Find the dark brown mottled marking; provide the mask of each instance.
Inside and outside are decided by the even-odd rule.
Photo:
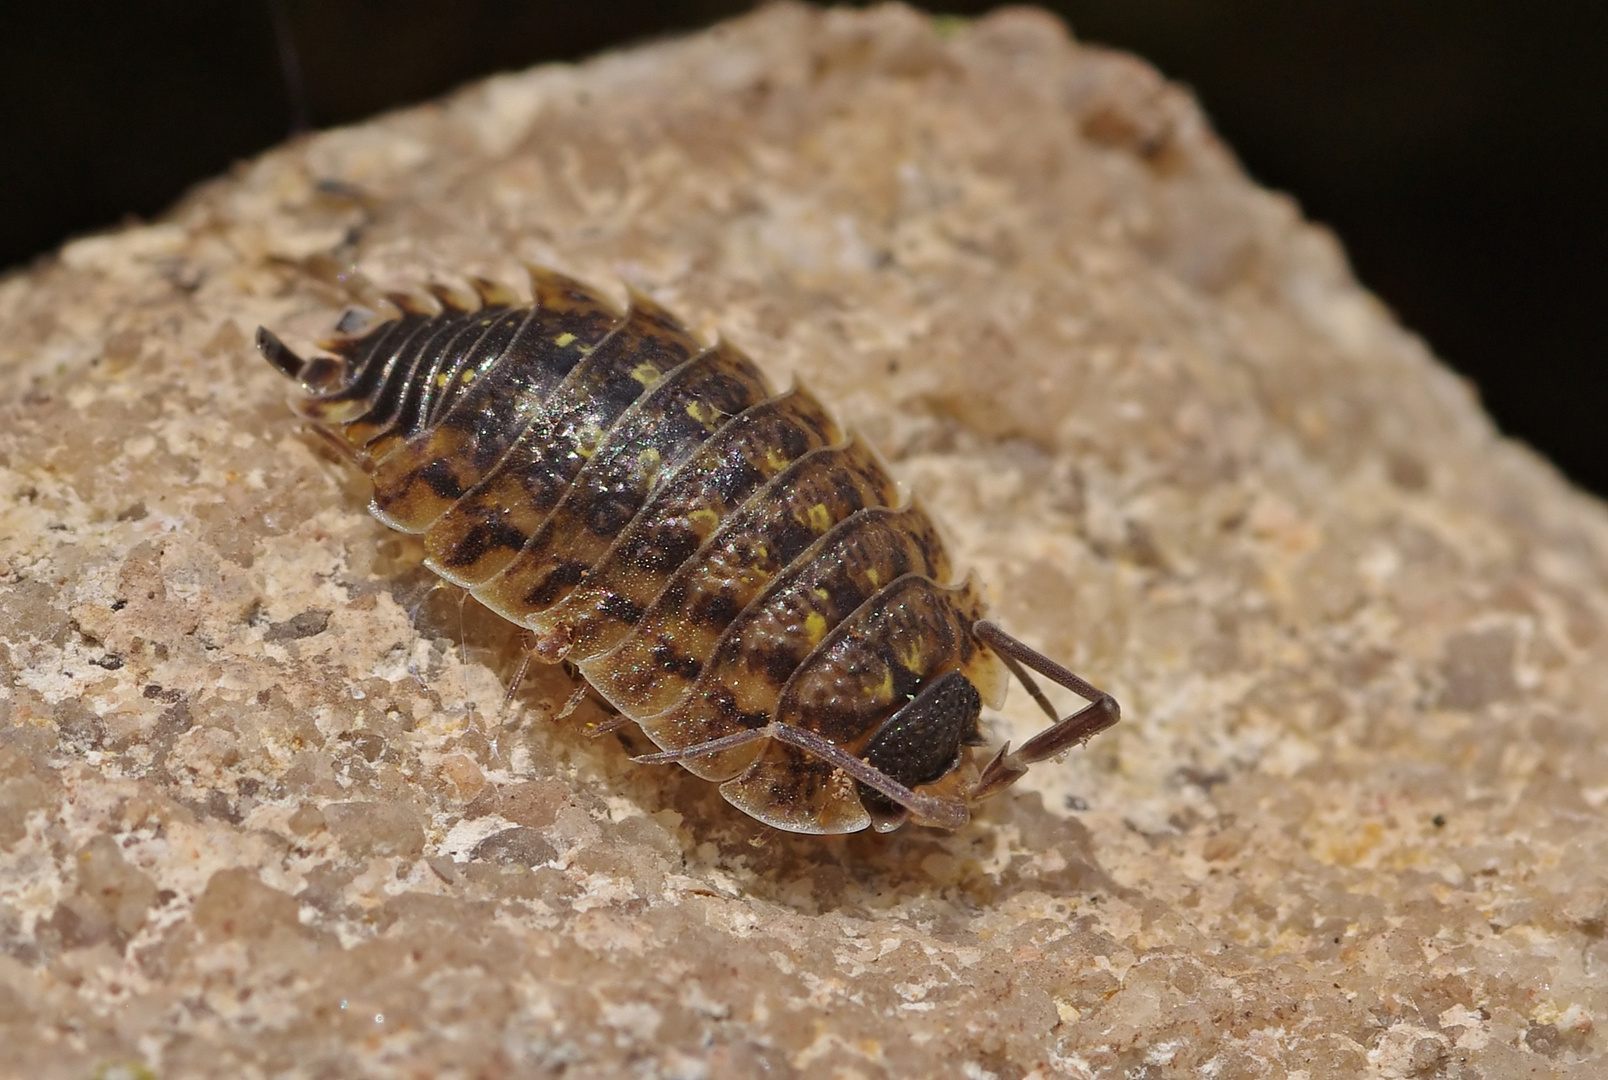
[[[617,422],[598,451],[589,459],[556,510],[519,554],[499,575],[476,591],[493,608],[518,607],[526,596],[547,607],[579,579],[578,570],[598,564],[617,535],[632,521],[651,495],[732,418],[770,396],[763,377],[751,361],[727,344],[706,351],[677,368]]]
[[[774,477],[765,496],[751,500],[724,523],[694,557],[684,562],[636,627],[613,650],[582,665],[582,672],[604,697],[628,715],[651,716],[672,705],[701,669],[701,658],[710,654],[728,624],[781,572],[789,567],[821,536],[862,510],[884,506],[897,499],[897,487],[863,443],[852,442],[844,446],[817,450]],[[687,662],[666,663],[665,656],[685,658]]]
[[[373,513],[392,528],[422,535],[429,567],[535,635],[537,660],[573,662],[589,683],[662,748],[641,762],[675,762],[713,782],[730,803],[774,827],[811,834],[894,829],[908,820],[953,829],[965,824],[972,805],[1011,784],[1032,764],[1085,741],[1118,720],[1115,700],[986,621],[981,595],[969,579],[957,584],[937,533],[919,504],[906,502],[870,448],[845,434],[807,390],[774,394],[751,361],[728,343],[705,345],[665,311],[636,293],[623,313],[594,290],[550,270],[532,269],[532,302],[495,283],[471,278],[476,298],[433,287],[434,305],[401,294],[388,298],[399,314],[364,333],[324,343],[332,355],[303,360],[265,329],[257,337],[264,358],[303,386],[295,409],[342,445],[374,481]],[[1055,722],[1014,752],[1005,747],[980,769],[971,759],[983,706],[998,708],[1013,674]],[[1060,719],[1025,670],[1034,670],[1091,702]]]
[[[622,324],[578,362],[558,387],[534,410],[522,433],[489,471],[424,533],[428,566],[452,582],[472,588],[486,582],[514,560],[570,488],[578,473],[625,411],[669,372],[703,350],[695,338],[672,322],[663,311],[638,296]]]
[[[804,390],[797,390],[757,405],[720,429],[691,461],[653,495],[588,575],[584,586],[568,590],[562,599],[543,609],[542,598],[522,597],[522,608],[504,609],[495,595],[488,595],[483,602],[537,633],[541,640],[575,661],[583,661],[618,644],[628,634],[643,611],[663,592],[673,574],[697,552],[727,517],[765,489],[771,480],[806,455],[840,439],[841,432],[822,406]],[[620,617],[634,610],[637,618]]]

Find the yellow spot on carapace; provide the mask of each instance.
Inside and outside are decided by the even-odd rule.
[[[773,447],[767,447],[765,451],[765,463],[772,473],[779,472],[790,462],[783,452]]]
[[[467,368],[460,374],[460,381],[465,384],[471,383],[477,376],[476,370],[472,368]]]
[[[894,698],[894,685],[891,669],[885,668],[881,683],[871,695],[871,701],[888,701]]]
[[[866,577],[869,583],[875,588],[880,588],[881,584],[881,576],[878,570],[874,568],[868,568],[866,571]]]
[[[811,644],[819,643],[826,633],[827,626],[825,617],[817,612],[811,612],[805,618],[805,632]]]
[[[644,363],[636,366],[631,373],[632,378],[644,386],[650,386],[657,382],[661,376],[660,370],[652,364]]]
[[[808,521],[811,528],[817,532],[823,533],[829,529],[832,523],[830,511],[825,504],[818,503],[811,506],[808,512]]]
[[[708,508],[701,508],[688,515],[689,520],[702,535],[710,533],[719,525],[720,517],[716,512]]]
[[[590,458],[604,438],[606,430],[594,423],[585,423],[576,428],[573,435],[575,452],[584,458]]]
[[[688,416],[701,425],[707,427],[711,425],[716,418],[716,413],[713,407],[704,402],[698,401],[688,402],[685,410]]]
[[[566,332],[561,334],[554,339],[554,344],[560,347],[566,347],[575,341],[577,336],[572,333]]]

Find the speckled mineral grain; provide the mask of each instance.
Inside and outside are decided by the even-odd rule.
[[[160,222],[78,241],[0,285],[0,1068],[5,1076],[1263,1077],[1599,1077],[1608,1069],[1607,515],[1524,449],[1498,439],[1469,393],[1352,280],[1335,241],[1245,178],[1187,97],[1136,60],[1076,44],[1048,16],[1015,10],[961,26],[895,8],[830,14],[784,5],[683,40],[484,82],[439,103],[296,142],[196,191]],[[797,372],[871,437],[944,522],[1014,631],[1112,689],[1127,706],[1123,725],[992,803],[962,832],[801,838],[753,824],[680,769],[632,766],[618,737],[586,738],[592,707],[555,722],[570,684],[546,668],[502,705],[520,641],[495,619],[430,586],[416,547],[365,514],[362,489],[287,414],[284,384],[248,344],[259,323],[302,345],[327,332],[353,292],[349,265],[386,288],[477,273],[518,283],[522,259],[645,292],[750,350],[780,382]],[[992,732],[1018,739],[1040,721],[1019,693]]]

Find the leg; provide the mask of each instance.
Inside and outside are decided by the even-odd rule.
[[[1032,764],[1057,755],[1114,725],[1120,718],[1120,709],[1115,699],[1075,674],[1012,637],[990,622],[979,620],[973,628],[978,639],[995,651],[1052,718],[1057,715],[1022,667],[1028,667],[1090,702],[1081,709],[1054,723],[1030,739],[1013,754],[1006,745],[984,771],[972,796],[975,801],[994,795],[1020,778]]]
[[[522,654],[520,664],[508,686],[502,704],[502,708],[505,712],[514,700],[521,685],[529,670],[531,659],[530,652],[525,650]]]
[[[773,723],[760,728],[749,729],[683,749],[632,758],[637,763],[665,763],[713,754],[765,738],[772,738],[799,748],[837,768],[911,811],[916,817],[944,828],[957,829],[966,824],[970,814],[964,802],[956,799],[916,793],[829,740],[813,732],[787,725]]]
[[[564,704],[551,718],[555,721],[562,720],[574,712],[585,698],[590,688],[585,681],[581,680]]]
[[[595,700],[609,713],[607,717],[584,728],[584,734],[590,739],[596,739],[628,725],[632,721],[599,696],[595,695]],[[572,665],[566,664],[566,670],[578,683],[564,705],[551,717],[553,721],[562,720],[576,711],[589,694],[594,694],[593,689]],[[526,653],[526,661],[528,665],[531,656],[535,653]]]
[[[571,665],[566,665],[566,672],[578,682],[574,690],[564,703],[551,718],[555,722],[563,719],[574,713],[592,689]],[[505,712],[513,701],[537,654],[535,649],[526,649],[522,654],[520,664],[505,693],[503,708]],[[601,703],[612,713],[608,718],[586,727],[585,734],[590,738],[598,738],[627,725],[631,721],[606,703]],[[530,640],[527,633],[526,642]]]
[[[590,739],[596,739],[626,727],[632,723],[631,719],[623,714],[616,711],[593,724],[586,726],[584,730],[585,736]]]
[[[468,636],[465,615],[466,604],[471,595],[465,590],[458,596],[459,646],[459,659],[461,665],[467,666],[468,662],[467,641]]]

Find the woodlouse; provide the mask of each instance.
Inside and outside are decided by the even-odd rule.
[[[304,360],[264,328],[257,335],[262,355],[304,390],[293,406],[360,464],[374,482],[372,512],[392,529],[423,535],[428,567],[533,635],[536,660],[572,663],[594,690],[661,748],[638,762],[673,762],[719,785],[725,800],[773,827],[809,834],[891,830],[908,820],[953,829],[967,822],[972,804],[1010,785],[1032,765],[1114,725],[1120,712],[1112,697],[985,621],[982,598],[970,578],[956,584],[942,543],[919,502],[904,500],[877,456],[801,387],[775,394],[751,360],[725,341],[707,347],[658,305],[634,292],[624,313],[591,288],[550,270],[531,268],[532,303],[495,283],[471,278],[479,302],[435,286],[440,310],[403,294],[388,296],[398,315],[358,334],[344,317],[326,355]],[[1014,674],[1054,722],[1013,753],[1005,745],[980,771],[971,760],[982,707],[1002,705],[1008,674]],[[1089,700],[1081,710],[1060,719],[1024,666]]]

